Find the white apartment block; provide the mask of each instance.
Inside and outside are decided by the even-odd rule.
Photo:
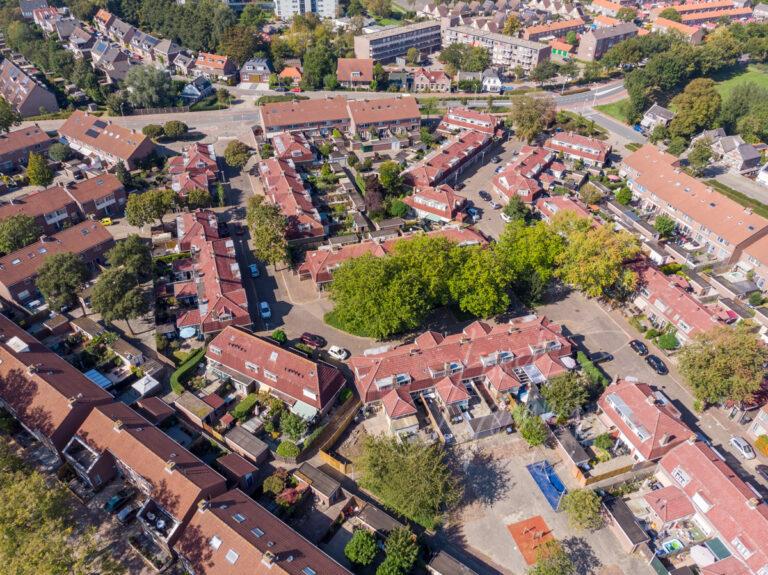
[[[404,56],[409,48],[415,47],[423,54],[431,53],[440,49],[441,43],[441,24],[432,20],[403,26],[396,27],[354,37],[355,57],[360,58],[372,59],[378,61],[391,61],[400,56]]]
[[[541,62],[549,59],[551,48],[545,44],[481,30],[467,26],[456,26],[443,29],[442,42],[443,47],[458,43],[473,46],[481,46],[487,48],[491,56],[491,61],[494,66],[501,66],[510,69],[520,65],[527,73]]]
[[[300,14],[314,13],[323,18],[336,18],[338,10],[338,0],[275,0],[275,10],[276,14],[280,19],[289,20],[294,16]]]

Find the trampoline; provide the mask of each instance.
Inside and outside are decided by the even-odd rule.
[[[554,511],[558,510],[561,497],[566,493],[566,489],[559,477],[558,477],[551,464],[548,461],[544,460],[526,466],[528,471],[531,475],[542,493]]]

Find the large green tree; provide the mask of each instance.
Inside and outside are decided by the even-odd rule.
[[[401,165],[397,162],[393,161],[386,161],[381,164],[378,171],[379,175],[379,181],[388,194],[397,194],[401,189],[403,181],[401,173],[402,169]]]
[[[21,115],[17,112],[11,106],[4,97],[0,97],[0,132],[8,132],[11,128],[20,124],[22,120]]]
[[[728,400],[740,403],[750,403],[762,386],[765,375],[764,367],[768,361],[768,348],[760,342],[751,324],[747,322],[734,327],[726,326],[717,326],[705,333],[697,334],[689,345],[683,347],[678,356],[680,370],[698,400],[705,404],[716,405]]]
[[[42,233],[42,229],[36,224],[33,217],[23,214],[18,214],[6,218],[0,221],[0,254],[6,254],[18,250],[38,240]]]
[[[345,556],[353,563],[358,565],[365,566],[370,565],[376,557],[378,550],[375,538],[371,532],[365,529],[356,529],[351,538],[345,546],[344,551]]]
[[[140,282],[150,278],[152,273],[152,263],[151,250],[149,244],[137,234],[130,234],[124,239],[120,241],[111,249],[107,253],[107,258],[110,266],[117,268],[122,266],[128,271],[136,276]]]
[[[541,394],[546,401],[549,407],[559,419],[564,420],[568,418],[578,409],[584,406],[588,399],[588,392],[586,383],[584,379],[581,375],[574,372],[568,372],[563,374],[553,377],[541,387]]]
[[[513,125],[518,136],[525,141],[530,142],[534,140],[536,136],[549,126],[554,119],[555,115],[555,110],[554,101],[550,98],[535,98],[531,96],[525,95],[515,100],[512,110],[509,115],[509,121]]]
[[[37,186],[47,186],[51,184],[54,178],[54,173],[48,165],[47,161],[44,156],[31,152],[30,153],[28,158],[27,171],[27,176],[30,185]]]
[[[438,444],[429,445],[417,442],[400,442],[394,438],[383,436],[366,436],[363,442],[361,454],[355,463],[361,485],[372,492],[388,507],[428,528],[434,528],[444,513],[452,508],[460,500],[460,485],[446,461],[444,449]]]
[[[677,225],[674,219],[665,214],[659,214],[654,221],[654,227],[661,237],[665,238],[672,237]]]
[[[273,265],[288,260],[288,246],[286,236],[288,221],[278,206],[266,201],[263,196],[255,196],[249,199],[246,212],[246,218],[251,237],[254,255],[258,259]]]
[[[697,78],[689,83],[681,94],[677,95],[671,102],[677,112],[669,127],[669,132],[671,136],[691,137],[703,129],[711,128],[720,114],[721,98],[717,91],[713,80],[706,78]]]
[[[512,277],[508,268],[504,266],[501,259],[492,247],[483,248],[478,246],[466,248],[457,248],[455,259],[460,260],[460,265],[450,277],[448,283],[451,296],[458,304],[461,310],[476,316],[485,318],[505,312],[511,302],[507,291]]]
[[[552,540],[540,546],[537,550],[537,556],[536,563],[528,570],[527,575],[576,575],[577,571],[573,562],[560,544],[556,541]]]
[[[392,562],[404,573],[409,573],[415,564],[418,557],[419,549],[415,536],[409,527],[399,527],[392,530],[387,537],[385,544],[385,548],[387,559]]]
[[[248,161],[250,148],[244,143],[237,140],[232,140],[227,145],[224,152],[224,160],[227,165],[234,168],[242,168]]]
[[[150,190],[141,194],[133,194],[129,195],[125,210],[126,218],[129,224],[138,227],[143,227],[145,224],[152,223],[158,220],[162,223],[164,216],[172,210],[177,200],[176,194],[172,190],[166,189],[159,189],[155,190]]]
[[[172,91],[170,79],[167,73],[155,67],[144,65],[130,67],[127,73],[124,82],[127,89],[127,100],[135,108],[153,108],[173,105],[175,96]]]
[[[131,333],[132,331],[129,320],[137,318],[149,312],[149,304],[148,299],[143,292],[136,276],[124,268],[111,268],[102,273],[95,284],[92,292],[91,303],[94,310],[101,315],[104,320],[111,323],[116,320],[125,320]]]
[[[658,17],[667,19],[676,22],[682,22],[682,18],[680,13],[673,7],[667,7],[658,14]]]
[[[39,269],[35,283],[37,288],[42,294],[52,310],[58,310],[65,306],[76,305],[78,292],[83,289],[88,278],[88,271],[86,265],[78,255],[68,252],[63,252],[46,257]]]
[[[704,171],[708,166],[713,155],[712,144],[710,138],[701,138],[696,140],[692,147],[691,151],[688,155],[688,161],[692,171],[695,176],[701,176]]]
[[[602,512],[602,503],[599,495],[591,489],[577,489],[569,492],[562,497],[560,508],[567,514],[570,523],[574,528],[582,530],[596,530],[602,527],[604,523]]]

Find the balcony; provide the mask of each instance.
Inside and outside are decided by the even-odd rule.
[[[152,499],[148,499],[139,512],[138,517],[147,533],[155,539],[166,543],[178,526],[178,522],[158,504]]]
[[[63,455],[71,464],[85,472],[89,471],[98,459],[98,454],[96,453],[78,437],[74,436],[66,446],[63,451]]]

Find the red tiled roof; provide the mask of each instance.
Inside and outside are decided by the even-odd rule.
[[[685,441],[660,459],[660,466],[685,493],[691,500],[696,496],[699,501],[708,506],[708,511],[697,505],[697,510],[718,533],[722,542],[726,545],[738,562],[746,564],[750,569],[749,573],[756,573],[768,563],[768,547],[764,534],[768,532],[768,504],[758,498],[744,481],[702,441]],[[726,573],[739,573],[738,564],[728,565]],[[747,560],[735,546],[734,541],[738,542],[749,556]]]
[[[450,377],[446,377],[435,385],[435,392],[440,396],[445,405],[449,405],[460,402],[469,400],[470,396],[465,386],[459,383],[455,382]]]
[[[343,96],[337,96],[330,98],[320,98],[305,100],[273,103],[264,105],[259,108],[263,123],[266,129],[299,125],[310,123],[335,123],[348,120],[346,100]]]
[[[604,391],[597,403],[603,412],[642,456],[649,460],[656,460],[689,438],[693,432],[681,421],[679,412],[662,392],[653,389],[648,384],[625,380],[619,380]]]
[[[610,0],[593,0],[591,5],[600,7],[608,9],[614,11],[618,12],[621,8],[621,4],[609,1]]]
[[[750,17],[752,14],[752,8],[748,7],[741,7],[739,8],[731,8],[719,10],[709,11],[702,13],[698,12],[681,14],[681,18],[683,23],[691,22],[696,23],[701,22],[705,20],[709,22],[715,22],[722,18],[745,17]]]
[[[334,398],[345,382],[343,375],[336,367],[321,361],[316,362],[244,330],[231,327],[227,327],[211,341],[206,356],[209,361],[217,362],[250,378],[258,381],[296,400],[300,400],[321,410]],[[254,372],[246,367],[246,361],[258,367],[258,371]],[[221,349],[221,355],[215,354],[211,348]],[[269,376],[265,376],[265,371],[275,376],[274,382]]]
[[[504,361],[509,367],[528,366],[533,364],[537,357],[550,352],[558,358],[571,354],[571,342],[561,334],[561,327],[542,317],[529,316],[512,320],[507,324],[493,326],[477,321],[469,325],[460,333],[451,335],[439,340],[431,336],[424,340],[421,336],[412,344],[398,346],[383,352],[351,357],[349,364],[355,375],[355,383],[361,398],[365,403],[381,399],[391,387],[406,388],[410,393],[433,387],[452,371],[461,370],[461,378],[478,377],[490,371],[497,361]]]
[[[95,408],[79,428],[78,435],[98,452],[108,452],[152,485],[151,497],[178,520],[182,520],[202,497],[220,495],[226,488],[225,479],[163,432],[125,404],[117,402]],[[174,461],[173,469],[169,471],[167,463]]]
[[[556,39],[553,40],[548,43],[552,49],[557,50],[563,51],[569,54],[573,49],[573,45]]]
[[[390,419],[396,419],[416,414],[417,410],[415,406],[412,398],[406,390],[401,388],[397,389],[393,389],[382,398],[382,403],[385,410]]]
[[[677,158],[660,150],[651,144],[647,144],[623,159],[623,165],[634,173],[632,179],[649,192],[654,194],[664,203],[669,203],[676,209],[691,218],[695,226],[702,225],[735,246],[759,232],[768,225],[768,220],[756,214],[727,197],[714,190],[704,182],[688,175],[679,168]]]
[[[645,500],[661,520],[665,523],[671,522],[687,518],[695,513],[695,508],[683,491],[675,485],[670,485],[661,489],[647,493],[644,497]]]
[[[288,66],[281,71],[279,75],[280,78],[285,78],[292,79],[300,81],[302,78],[302,74],[301,70],[297,67],[293,66]]]
[[[68,212],[72,213],[76,212],[76,204],[71,196],[61,187],[57,186],[32,193],[0,206],[0,221],[18,214],[27,215],[31,217],[38,217],[51,212],[66,208]]]
[[[239,490],[231,490],[211,500],[207,509],[196,511],[175,546],[175,550],[189,563],[196,575],[292,575],[351,575],[351,573],[275,516]],[[216,540],[220,541],[216,547],[210,543]]]
[[[611,145],[598,139],[588,137],[573,133],[560,132],[554,135],[545,142],[544,148],[558,152],[604,163],[611,150]]]
[[[514,373],[507,365],[497,365],[493,367],[485,374],[490,385],[499,392],[514,390],[517,390],[522,384],[518,377]]]
[[[719,9],[725,9],[734,7],[734,3],[733,0],[711,0],[713,1],[701,2],[694,2],[683,4],[668,5],[663,7],[659,7],[654,10],[654,13],[659,13],[667,8],[674,8],[678,13],[683,14],[689,12],[704,12],[715,11]]]
[[[421,115],[418,104],[414,96],[397,96],[393,97],[369,100],[363,99],[346,101],[346,107],[350,118],[356,126],[363,126],[369,124],[383,124],[410,121],[420,122]]]
[[[466,198],[454,192],[453,188],[445,184],[434,187],[419,188],[411,195],[402,199],[404,203],[416,210],[432,214],[446,221],[463,221],[463,213],[460,211],[466,203]]]
[[[4,316],[0,314],[0,397],[13,411],[15,415],[23,424],[49,438],[55,447],[61,451],[70,438],[75,428],[93,406],[110,402],[114,399],[110,394],[91,381],[66,361],[51,351],[36,339]]]
[[[499,119],[491,114],[480,112],[462,107],[448,108],[438,127],[438,131],[465,130],[472,130],[484,133],[492,136],[495,132],[496,128],[499,124]]]
[[[586,22],[580,17],[568,20],[561,20],[544,24],[527,27],[523,31],[523,35],[526,39],[532,35],[538,35],[544,33],[551,33],[556,34],[562,30],[575,28],[583,26]]]
[[[504,169],[493,178],[494,187],[497,192],[509,198],[516,195],[521,197],[527,203],[533,202],[535,196],[541,189],[541,185],[537,180],[554,159],[554,153],[539,147],[523,146],[516,160],[507,165]]]
[[[214,54],[210,53],[200,52],[197,57],[195,63],[196,67],[203,67],[221,71],[225,71],[227,68],[232,66],[229,58],[225,55]]]
[[[291,160],[296,163],[301,163],[313,161],[315,156],[306,137],[300,132],[281,132],[271,137],[272,145],[274,149],[275,155],[278,159]]]
[[[653,25],[653,30],[660,29],[667,30],[672,29],[678,31],[687,36],[691,36],[699,30],[699,27],[691,26],[665,18],[659,17],[654,20]]]
[[[52,140],[47,134],[36,125],[31,125],[26,127],[22,128],[0,135],[0,156],[17,153],[26,150],[35,146],[44,144]]]
[[[554,196],[550,197],[545,197],[537,199],[534,203],[535,207],[545,216],[550,219],[560,212],[573,212],[582,217],[591,218],[591,214],[577,202],[566,196]]]
[[[374,62],[372,59],[358,58],[339,58],[337,64],[337,80],[340,82],[356,82],[369,83],[373,81],[373,72]]]
[[[450,79],[444,71],[440,70],[437,70],[421,68],[414,72],[414,80],[421,76],[425,78],[430,83],[440,83],[450,81]]]
[[[593,21],[600,27],[612,27],[621,24],[621,21],[615,18],[606,15],[600,14]]]
[[[67,184],[63,187],[71,197],[81,206],[89,202],[98,200],[124,191],[123,185],[114,174],[104,173],[95,177]]]
[[[457,168],[476,154],[490,142],[490,135],[475,131],[466,131],[447,141],[442,147],[427,155],[418,163],[403,172],[404,181],[410,185],[417,187],[427,187],[435,185],[449,176]]]
[[[142,134],[114,123],[110,120],[104,120],[76,109],[59,129],[59,133],[67,139],[81,142],[91,147],[105,152],[122,160],[129,160],[136,154],[155,147],[150,140]]]

